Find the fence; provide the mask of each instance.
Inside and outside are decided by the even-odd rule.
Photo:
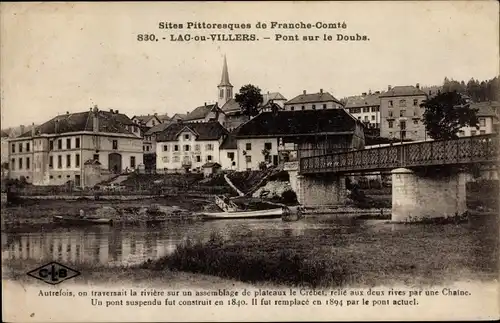
[[[498,161],[498,134],[493,134],[454,139],[413,143],[401,145],[369,149],[301,158],[300,163],[300,173],[305,174],[335,172],[371,171],[404,167],[451,165],[478,163],[494,163]]]

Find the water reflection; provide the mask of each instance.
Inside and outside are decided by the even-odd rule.
[[[35,232],[6,232],[2,234],[2,259],[31,260],[38,262],[59,261],[63,263],[79,263],[100,264],[110,266],[124,264],[135,264],[150,259],[154,259],[173,252],[178,244],[187,239],[208,240],[212,232],[218,232],[224,239],[233,240],[251,238],[280,237],[292,238],[300,236],[307,236],[319,243],[332,248],[346,248],[354,250],[373,247],[384,248],[389,237],[410,237],[408,242],[418,244],[423,240],[431,251],[443,244],[442,237],[446,236],[453,244],[457,243],[457,252],[478,264],[491,268],[497,266],[495,258],[498,253],[498,224],[487,224],[477,221],[459,225],[394,225],[381,220],[358,221],[348,218],[324,216],[297,222],[283,222],[279,219],[265,220],[221,221],[187,223],[165,223],[160,225],[112,226],[98,226],[83,228],[74,227],[70,228],[56,227]],[[351,240],[345,239],[354,233],[358,238]],[[406,249],[402,246],[392,246],[398,248]],[[424,255],[413,255],[417,258]]]

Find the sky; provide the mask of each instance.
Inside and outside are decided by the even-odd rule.
[[[204,104],[216,101],[224,54],[227,58],[230,80],[236,93],[244,84],[253,84],[265,91],[279,91],[289,100],[305,91],[311,93],[324,89],[338,98],[384,89],[389,85],[440,85],[445,76],[458,80],[489,79],[499,74],[499,26],[498,3],[494,1],[369,2],[317,2],[161,3],[1,3],[0,64],[1,128],[45,122],[60,113],[85,111],[95,104],[101,109],[116,109],[130,116],[151,113],[167,114],[184,113]],[[259,41],[237,42],[174,42],[169,39],[180,34],[205,35],[216,34],[255,34]],[[270,29],[272,21],[282,23],[346,23],[346,29]],[[186,29],[187,22],[251,24],[252,29],[217,30]],[[276,35],[296,36],[315,36],[332,35],[335,41],[275,41]],[[366,35],[370,41],[336,42],[338,33],[346,35]],[[158,29],[160,22],[181,23],[185,29]],[[159,41],[137,41],[137,34],[155,34]],[[267,29],[256,29],[257,22],[266,23]]]

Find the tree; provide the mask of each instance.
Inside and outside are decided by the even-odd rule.
[[[258,107],[262,104],[263,100],[263,95],[262,97],[260,88],[250,84],[240,87],[240,91],[235,96],[235,101],[240,105],[242,112],[246,115],[250,116],[254,116],[258,114]]]
[[[427,132],[433,139],[454,139],[458,138],[458,132],[461,127],[469,126],[478,128],[477,109],[472,109],[464,96],[457,92],[445,92],[425,101],[421,105],[421,107],[426,109],[423,114],[424,122],[426,126]]]

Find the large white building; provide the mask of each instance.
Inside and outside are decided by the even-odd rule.
[[[219,149],[230,133],[217,121],[203,122],[187,122],[179,121],[168,126],[162,131],[156,134],[156,166],[157,170],[177,172],[184,170],[200,170],[202,166],[208,163],[220,163],[225,169],[230,169],[226,158],[221,158],[221,154],[224,154],[224,150]]]
[[[345,108],[350,113],[357,119],[364,123],[368,128],[380,128],[380,92],[376,91],[375,93],[363,93],[359,96],[354,96],[348,97]]]
[[[141,164],[143,159],[142,140],[140,133],[134,132],[134,124],[125,114],[120,114],[117,110],[101,111],[96,106],[90,111],[60,115],[15,138],[9,140],[9,177],[16,179],[23,177],[26,181],[35,185],[60,185],[71,181],[76,186],[88,187],[96,184],[107,176],[133,170]]]
[[[470,107],[472,109],[478,109],[477,113],[479,129],[475,127],[465,127],[461,128],[459,132],[459,136],[472,136],[476,135],[489,134],[494,132],[498,132],[498,127],[500,108],[500,103],[495,101],[491,102],[472,103]]]
[[[328,92],[323,92],[323,89],[320,89],[320,92],[316,93],[308,94],[304,89],[303,93],[284,103],[284,109],[288,111],[309,110],[337,109],[344,108],[341,102]]]

